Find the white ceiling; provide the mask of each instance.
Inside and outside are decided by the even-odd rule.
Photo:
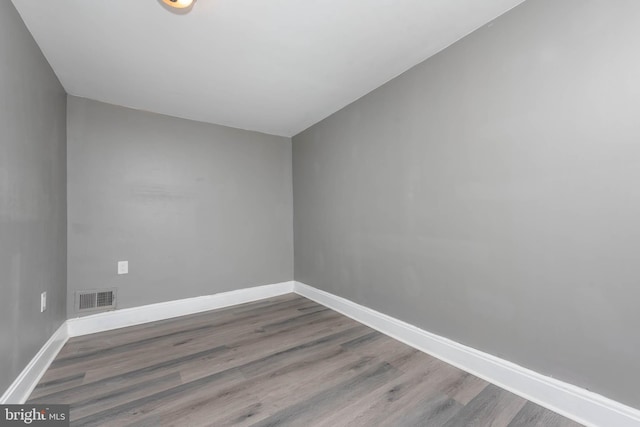
[[[171,14],[155,0],[12,0],[69,94],[121,105],[191,119],[286,136],[292,136],[324,118],[420,62],[523,1],[513,0],[198,0],[190,14],[184,15]]]

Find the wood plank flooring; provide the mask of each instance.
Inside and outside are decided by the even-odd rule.
[[[69,404],[73,426],[374,426],[519,426],[572,427],[578,424],[388,337],[300,296],[290,294],[248,304],[71,339],[60,352],[30,397],[29,402]]]

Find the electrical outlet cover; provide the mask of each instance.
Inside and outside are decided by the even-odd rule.
[[[124,274],[128,274],[128,261],[118,261],[118,274],[120,275]]]

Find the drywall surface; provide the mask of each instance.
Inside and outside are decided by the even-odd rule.
[[[69,317],[75,317],[74,298],[76,290],[87,289],[117,288],[118,309],[165,301],[211,294],[247,287],[293,280],[291,158],[291,139],[144,112],[70,96],[68,100],[68,175]],[[117,275],[117,261],[129,261],[129,274]]]
[[[0,291],[0,394],[4,392],[42,346],[66,318],[66,153],[66,93],[10,1],[1,1],[0,6]],[[40,313],[40,293],[47,291],[47,310]]]
[[[293,145],[295,279],[401,319],[438,334],[640,408],[640,309],[640,62],[640,1],[539,0],[529,1],[294,138]]]

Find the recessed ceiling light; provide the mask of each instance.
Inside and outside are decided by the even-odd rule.
[[[193,3],[194,0],[162,0],[165,4],[171,7],[179,9],[184,9],[190,7]]]

